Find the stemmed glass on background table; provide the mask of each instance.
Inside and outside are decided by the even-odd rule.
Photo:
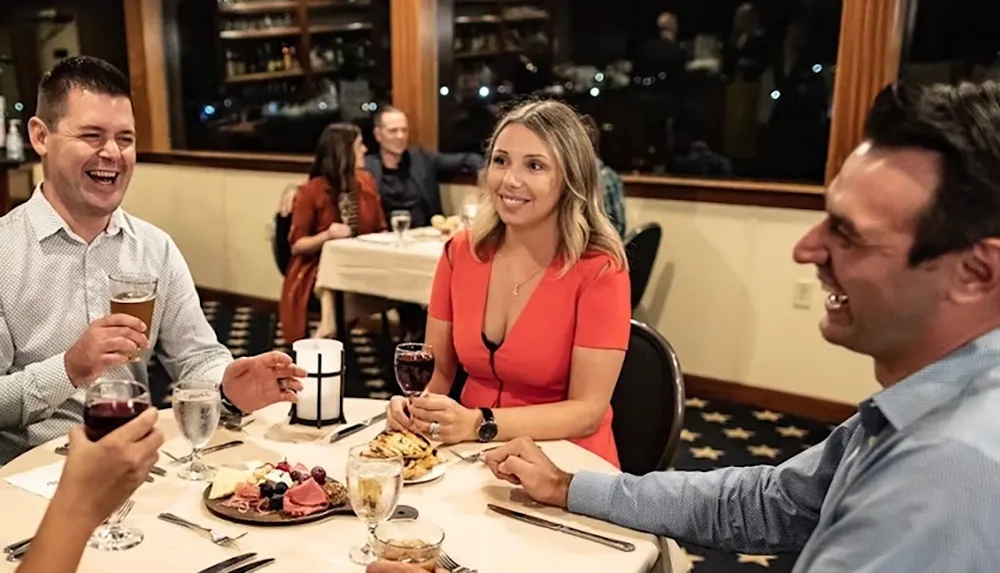
[[[84,410],[84,424],[87,437],[92,441],[98,441],[108,434],[137,417],[152,404],[147,386],[131,380],[98,380],[87,388],[85,395]],[[88,543],[92,547],[102,550],[119,551],[131,548],[142,542],[144,535],[140,530],[117,522],[100,525],[93,533]]]
[[[191,464],[179,472],[178,477],[193,481],[201,481],[210,479],[215,476],[216,471],[202,462],[199,456],[200,450],[209,443],[219,423],[221,415],[221,397],[217,383],[209,381],[187,380],[176,382],[173,387],[172,407],[177,424],[182,434],[192,446]]]
[[[351,561],[361,565],[366,565],[376,560],[374,548],[374,533],[377,526],[387,520],[395,511],[403,483],[403,459],[399,456],[384,458],[367,457],[368,445],[359,445],[349,451],[346,473],[348,495],[353,511],[368,527],[368,540],[364,545],[352,548],[350,552]]]
[[[409,230],[411,223],[411,213],[407,210],[395,210],[390,212],[390,221],[393,231],[397,236],[397,246],[403,246],[405,243],[405,233]]]

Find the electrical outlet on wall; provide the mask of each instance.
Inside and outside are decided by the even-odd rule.
[[[793,308],[804,310],[811,308],[812,300],[815,287],[815,283],[813,279],[799,279],[794,283],[793,290]]]

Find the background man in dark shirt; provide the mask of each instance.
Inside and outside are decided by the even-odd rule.
[[[409,145],[408,117],[400,110],[391,106],[385,106],[374,117],[374,135],[379,144],[379,151],[366,156],[365,169],[372,173],[377,183],[387,221],[392,210],[408,210],[411,214],[411,228],[430,226],[431,216],[443,213],[438,179],[439,175],[450,175],[464,171],[475,172],[482,165],[482,157],[474,153],[449,154],[429,152]]]

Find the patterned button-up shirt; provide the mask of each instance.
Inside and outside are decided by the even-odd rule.
[[[140,272],[158,278],[157,295],[149,337],[156,353],[171,378],[194,377],[221,381],[224,370],[233,359],[228,350],[218,342],[214,332],[204,317],[190,272],[177,246],[165,232],[118,209],[112,216],[107,228],[88,245],[75,234],[52,207],[39,187],[27,202],[0,218],[0,248],[2,255],[0,278],[0,466],[33,447],[64,434],[82,421],[83,391],[70,384],[65,367],[65,353],[93,321],[110,314],[109,274],[120,272]],[[141,362],[109,369],[102,377],[132,379],[148,384],[146,366],[151,351],[145,351]]]
[[[604,204],[606,212],[612,224],[618,232],[620,237],[624,237],[626,230],[626,221],[624,201],[625,197],[623,180],[614,170],[600,162],[599,164],[599,170],[604,188]]]
[[[861,403],[858,413],[835,429],[826,440],[778,466],[736,467],[707,472],[657,472],[641,477],[578,472],[570,484],[569,509],[637,529],[721,549],[754,554],[801,551],[794,572],[827,573],[1000,572],[1000,545],[996,541],[1000,520],[1000,330],[995,330]]]

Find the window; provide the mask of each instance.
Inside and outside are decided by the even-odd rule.
[[[944,2],[939,0],[921,0],[915,2],[916,10],[910,35],[907,41],[900,72],[900,80],[920,84],[927,84],[940,82],[953,83],[964,81],[1000,80],[1000,38],[996,34],[994,23],[1000,15],[1000,4],[990,3]]]
[[[604,162],[619,171],[728,178],[744,178],[822,183],[829,136],[831,102],[842,0],[781,0],[742,2],[731,0],[626,0],[586,3],[563,0],[440,0],[439,5],[452,12],[451,51],[441,55],[440,140],[443,151],[480,150],[502,108],[528,96],[558,97],[594,118],[601,128],[601,155]]]
[[[322,129],[331,122],[346,121],[358,123],[364,133],[371,134],[371,117],[379,102],[391,100],[391,66],[389,50],[389,0],[298,0],[276,1],[248,0],[178,0],[165,4],[167,58],[172,95],[172,143],[175,148],[260,152],[312,153]]]

